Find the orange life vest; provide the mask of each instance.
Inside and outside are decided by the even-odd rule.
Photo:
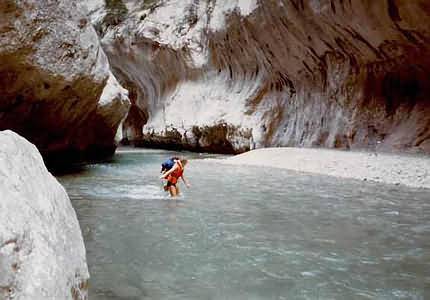
[[[175,184],[176,184],[179,179],[183,174],[183,166],[182,168],[181,164],[178,164],[179,167],[172,172],[168,177],[167,180],[172,183]]]

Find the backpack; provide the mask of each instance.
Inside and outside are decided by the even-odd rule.
[[[172,158],[167,159],[166,161],[161,164],[162,170],[161,168],[161,172],[170,170],[174,165],[175,163],[174,159],[177,159],[172,157]]]

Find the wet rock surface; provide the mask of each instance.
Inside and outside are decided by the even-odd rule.
[[[0,206],[0,299],[70,299],[77,300],[87,299],[88,280],[89,276],[86,261],[85,249],[77,217],[65,190],[47,170],[43,163],[42,158],[35,146],[11,131],[0,131],[0,189],[1,193]]]
[[[127,91],[120,86],[111,72],[108,60],[99,44],[97,35],[82,8],[76,1],[57,1],[5,0],[0,5],[0,129],[11,129],[26,137],[35,144],[48,161],[59,161],[82,158],[91,153],[114,152],[114,137],[118,126],[128,109]]]
[[[380,150],[407,150],[430,153],[430,137],[429,72],[430,6],[426,0],[350,1],[337,0],[311,1],[149,1],[111,1],[93,0],[86,3],[116,75],[123,81],[132,83],[136,91],[134,103],[146,117],[125,121],[126,140],[155,145],[159,139],[172,140],[166,144],[188,148],[206,147],[197,142],[192,130],[196,125],[202,132],[208,127],[218,128],[222,123],[252,133],[245,139],[240,133],[225,136],[223,144],[232,144],[236,152],[255,147],[280,146],[321,146],[347,149],[368,148]],[[172,128],[178,132],[182,138],[170,139]],[[218,136],[214,141],[204,141],[217,147]]]

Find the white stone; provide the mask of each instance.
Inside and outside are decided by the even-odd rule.
[[[86,261],[85,249],[77,217],[65,190],[52,175],[48,172],[36,147],[12,131],[0,131],[0,138],[0,287],[0,299],[41,299],[87,299],[86,287],[89,276]]]
[[[384,1],[357,1],[344,5],[334,1],[306,0],[302,1],[210,0],[169,0],[144,2],[136,0],[121,0],[127,9],[119,22],[103,26],[103,5],[101,0],[87,1],[93,23],[101,30],[102,44],[117,75],[134,88],[137,95],[133,101],[149,117],[138,121],[136,128],[146,122],[142,133],[164,138],[168,127],[178,132],[187,132],[189,137],[192,126],[208,128],[224,124],[250,132],[253,141],[239,141],[231,135],[224,139],[230,144],[256,147],[277,146],[318,146],[349,149],[372,148],[378,138],[377,150],[412,148],[411,151],[430,151],[430,141],[424,133],[429,127],[427,96],[424,90],[412,103],[407,96],[395,101],[401,106],[392,105],[392,98],[379,95],[386,83],[385,79],[398,76],[403,79],[417,80],[417,86],[429,86],[424,72],[430,68],[426,58],[430,48],[421,41],[430,35],[427,26],[430,16],[417,2],[409,1],[407,5],[398,3],[389,9]],[[422,75],[410,75],[410,64],[422,70]],[[422,38],[405,38],[405,30],[418,34]],[[393,12],[401,22],[401,27],[393,26]],[[139,131],[135,139],[143,138]]]
[[[122,102],[122,104],[126,107],[129,102],[128,95],[128,90],[124,89],[118,82],[114,76],[110,71],[109,75],[108,80],[100,98],[98,104],[102,106],[110,104],[111,102],[118,101]]]
[[[261,166],[288,169],[296,171],[327,175],[344,178],[351,178],[391,184],[400,184],[413,187],[430,188],[430,157],[425,156],[362,152],[321,149],[289,148],[266,148],[255,150],[222,160],[218,160],[218,162],[228,164]]]

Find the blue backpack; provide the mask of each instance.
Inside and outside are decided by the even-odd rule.
[[[161,172],[170,170],[174,165],[175,163],[174,159],[177,159],[175,158],[170,158],[168,159],[164,162],[163,162],[161,166],[162,166]]]

